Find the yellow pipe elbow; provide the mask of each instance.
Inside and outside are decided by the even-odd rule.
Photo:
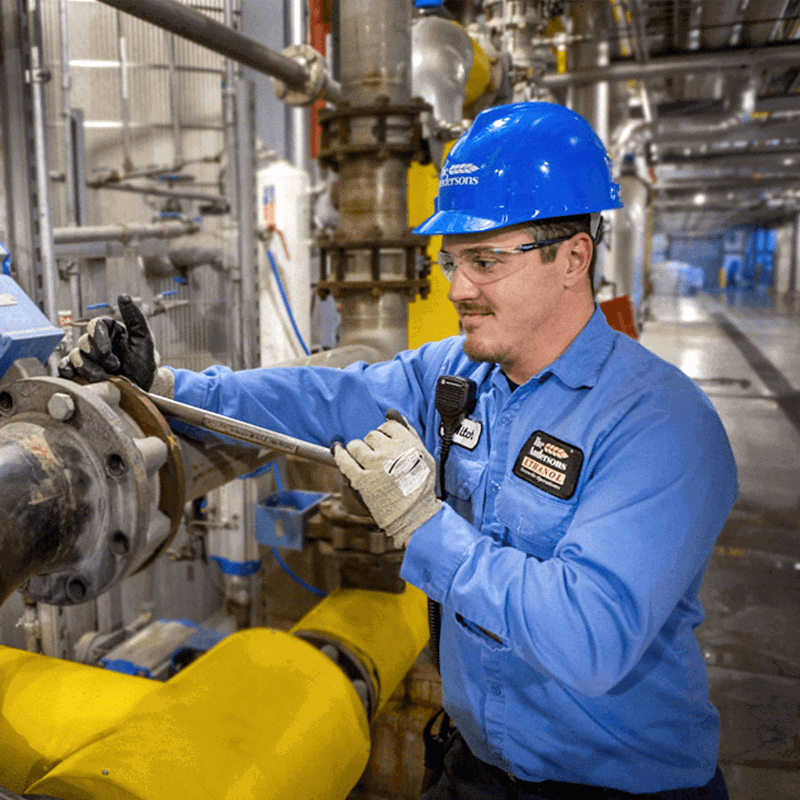
[[[408,584],[404,593],[398,594],[356,589],[337,590],[333,592],[300,620],[291,632],[301,636],[305,633],[316,634],[331,642],[339,642],[359,658],[370,675],[377,700],[375,712],[379,711],[393,693],[428,641],[427,601],[424,593]]]
[[[167,797],[218,800],[320,800],[346,797],[362,773],[368,760],[371,739],[364,709],[352,684],[335,664],[309,644],[290,634],[266,629],[251,629],[231,635],[167,683],[153,684],[154,689],[139,700],[122,721],[64,759],[46,775],[25,790],[71,800],[163,800]]]
[[[166,797],[217,800],[343,800],[366,768],[370,750],[370,729],[363,704],[351,680],[340,667],[301,636],[311,634],[348,649],[364,667],[372,682],[377,710],[384,705],[428,641],[425,594],[410,585],[402,595],[360,590],[338,590],[316,606],[290,633],[252,628],[229,636],[165,684],[8,648],[0,648],[0,685],[3,699],[0,720],[0,784],[18,793],[41,794],[72,800],[162,800]]]

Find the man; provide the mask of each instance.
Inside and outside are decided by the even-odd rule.
[[[704,616],[697,594],[713,545],[737,495],[735,467],[724,430],[710,403],[687,377],[608,325],[593,301],[590,280],[597,212],[621,206],[603,146],[584,119],[559,105],[527,103],[484,110],[452,150],[442,169],[437,211],[416,232],[444,235],[440,260],[465,334],[403,353],[384,365],[232,371],[218,366],[200,375],[182,370],[155,370],[145,324],[131,304],[121,303],[124,319],[134,327],[129,341],[119,323],[96,324],[63,373],[93,373],[113,349],[134,373],[134,352],[145,352],[147,376],[182,401],[327,445],[337,437],[350,443],[336,448],[337,461],[378,522],[405,552],[401,575],[441,605],[440,659],[444,706],[456,726],[438,782],[424,794],[425,800],[460,798],[727,798],[716,764],[720,718],[708,699],[705,665],[693,632]],[[465,410],[443,441],[434,400],[438,379],[452,375]],[[438,458],[442,488],[435,494]]]

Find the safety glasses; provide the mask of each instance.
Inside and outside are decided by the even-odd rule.
[[[442,250],[438,255],[438,263],[445,277],[450,283],[460,265],[464,275],[472,284],[482,285],[498,281],[508,277],[523,267],[523,263],[506,262],[505,257],[523,253],[560,243],[572,238],[575,233],[551,239],[525,243],[515,247],[501,248],[478,248],[466,251],[458,256]]]

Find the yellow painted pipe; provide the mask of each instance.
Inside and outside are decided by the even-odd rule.
[[[268,629],[250,629],[229,636],[169,681],[161,683],[8,648],[0,648],[0,785],[18,793],[44,794],[69,800],[203,800],[286,800],[340,800],[346,797],[364,770],[369,757],[370,735],[366,712],[350,680],[333,661],[298,636]],[[410,586],[402,595],[349,589],[334,592],[300,621],[294,630],[317,633],[345,647],[362,660],[373,681],[379,707],[385,703],[424,646],[428,638],[425,596]]]
[[[308,633],[317,634],[330,641],[339,642],[358,657],[371,676],[377,701],[376,712],[382,708],[421,652],[429,638],[426,596],[418,589],[408,584],[404,593],[398,594],[356,589],[340,590],[333,592],[306,615],[291,631],[297,634]]]
[[[0,694],[2,705],[0,717],[0,786],[21,793],[45,775],[65,758],[118,724],[160,685],[152,681],[0,646]]]
[[[27,793],[50,795],[68,800],[157,800],[172,799],[265,800],[345,798],[364,770],[369,756],[370,736],[364,709],[352,684],[330,659],[302,640],[287,633],[265,629],[252,629],[233,634],[166,683],[159,683],[136,703],[118,723],[67,756],[44,776],[25,789]]]
[[[473,60],[465,89],[464,105],[469,105],[479,98],[484,92],[489,84],[491,68],[489,59],[486,53],[474,38],[472,38]]]

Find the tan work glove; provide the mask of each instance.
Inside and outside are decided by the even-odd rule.
[[[402,547],[416,529],[442,509],[442,502],[435,496],[436,472],[435,462],[416,432],[398,412],[390,409],[385,423],[365,436],[364,440],[352,440],[345,448],[338,444],[334,448],[334,456],[339,467],[369,510],[378,526],[390,536],[397,548]]]

